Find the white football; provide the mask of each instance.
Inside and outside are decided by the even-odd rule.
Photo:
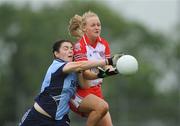
[[[138,63],[135,57],[134,57],[130,55],[124,55],[120,57],[117,62],[116,67],[119,73],[121,74],[128,75],[136,73],[138,70]]]

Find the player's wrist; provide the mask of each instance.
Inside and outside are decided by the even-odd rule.
[[[109,65],[108,59],[105,59],[105,65]]]

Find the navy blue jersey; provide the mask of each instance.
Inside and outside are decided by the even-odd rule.
[[[56,120],[61,120],[65,114],[67,114],[69,111],[69,102],[71,98],[74,94],[76,90],[77,82],[77,74],[73,72],[68,74],[63,72],[62,70],[65,65],[67,62],[64,61],[59,59],[55,59],[48,69],[42,84],[41,91],[39,95],[35,98],[35,100],[44,110]]]

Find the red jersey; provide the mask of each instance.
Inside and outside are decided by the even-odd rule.
[[[101,59],[110,58],[110,48],[108,42],[104,39],[100,37],[98,37],[96,41],[93,45],[91,44],[90,43],[88,38],[85,34],[80,40],[80,41],[75,44],[74,49],[74,60],[77,61],[90,60],[97,59]],[[83,113],[79,112],[78,108],[80,104],[84,97],[85,97],[90,94],[93,94],[101,98],[103,98],[102,90],[101,89],[102,79],[100,78],[98,79],[88,81],[88,86],[89,84],[90,88],[84,89],[80,87],[77,88],[77,91],[74,97],[74,98],[71,99],[70,106],[71,110],[81,115],[83,115]],[[97,69],[95,68],[92,69],[92,71],[97,72]]]
[[[87,35],[84,35],[80,40],[80,41],[75,44],[74,49],[74,60],[77,61],[90,60],[97,59],[101,59],[110,58],[110,48],[108,42],[104,39],[100,37],[97,38],[95,43],[93,45],[90,43],[88,38]],[[102,84],[102,78],[97,78],[99,79],[91,80],[89,81],[89,85],[91,86],[95,86],[101,84]],[[94,72],[98,72],[96,67],[91,69]]]

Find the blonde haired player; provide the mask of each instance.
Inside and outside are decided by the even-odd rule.
[[[86,115],[88,117],[87,120],[87,126],[112,126],[112,122],[111,117],[109,111],[108,103],[103,99],[103,93],[102,95],[101,85],[104,77],[106,76],[113,75],[117,73],[115,69],[111,66],[106,66],[106,71],[104,74],[100,69],[100,73],[97,68],[93,68],[89,70],[84,71],[84,72],[79,74],[81,82],[81,86],[78,87],[77,90],[76,96],[72,99],[70,103],[71,107],[72,110],[82,115]],[[82,16],[76,15],[70,20],[69,25],[69,31],[72,36],[76,37],[78,41],[75,45],[74,50],[74,60],[77,61],[84,61],[88,60],[101,59],[110,58],[110,48],[108,42],[100,36],[101,30],[101,23],[98,16],[94,12],[88,11],[89,12],[85,12]],[[84,76],[86,75],[90,75],[90,78],[85,78]],[[120,56],[121,55],[116,55],[117,60]],[[93,79],[94,80],[89,80],[89,79]]]

